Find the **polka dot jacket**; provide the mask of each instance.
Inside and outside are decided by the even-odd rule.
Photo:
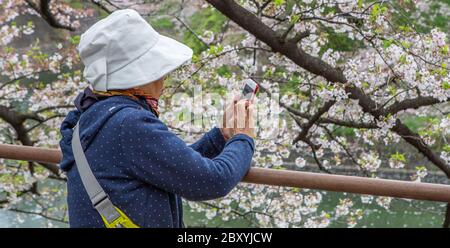
[[[195,143],[189,146],[168,129],[150,110],[149,106],[143,101],[135,100],[126,96],[114,96],[95,103],[82,113],[78,110],[70,111],[61,126],[62,139],[59,143],[64,156],[60,166],[67,174],[69,221],[71,227],[104,227],[101,217],[92,206],[76,168],[71,147],[72,129],[80,118],[80,132],[81,142],[92,170],[97,179],[114,204],[118,207],[140,227],[183,227],[182,212],[182,198],[193,201],[207,200],[223,197],[237,185],[249,169],[254,150],[254,141],[248,136],[242,134],[236,135],[226,142],[218,128],[214,128]]]

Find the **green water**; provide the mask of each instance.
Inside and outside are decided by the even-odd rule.
[[[362,204],[358,195],[348,194],[344,193],[324,192],[323,201],[318,210],[329,212],[336,206],[341,198],[351,198],[354,203],[354,208],[360,208],[364,210],[364,215],[363,219],[359,221],[356,227],[441,227],[444,218],[445,204],[441,203],[424,201],[409,201],[401,199],[394,199],[389,210],[385,210],[374,202],[370,204]],[[239,218],[234,220],[222,221],[219,217],[212,220],[208,220],[208,224],[205,224],[206,219],[203,213],[192,213],[189,208],[185,205],[184,215],[184,219],[186,226],[205,227],[253,227],[250,222]],[[19,224],[15,219],[16,213],[5,210],[0,210],[0,227],[45,227],[47,222],[44,218],[34,215],[24,215],[23,222]],[[347,227],[345,221],[339,221],[331,223],[330,227]],[[67,224],[51,221],[54,227],[67,227]]]
[[[324,193],[322,202],[319,207],[318,212],[324,211],[331,212],[339,202],[339,199],[346,198],[350,198],[354,203],[353,208],[361,208],[364,212],[364,216],[355,227],[379,227],[392,228],[415,227],[437,228],[442,227],[445,212],[446,204],[442,203],[425,201],[415,201],[400,199],[393,199],[391,203],[391,207],[387,210],[377,205],[374,200],[372,204],[362,204],[359,195],[345,193],[325,192],[321,192]],[[224,222],[219,218],[215,218],[209,221],[207,226],[220,227],[253,227],[250,222],[241,219]],[[204,220],[206,219],[202,213],[191,213],[188,208],[185,208],[185,216],[184,221],[187,226],[205,226]],[[348,227],[344,220],[339,220],[331,223],[330,227]]]

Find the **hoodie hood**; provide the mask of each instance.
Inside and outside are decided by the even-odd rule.
[[[105,123],[116,113],[124,109],[124,108],[145,109],[150,110],[148,105],[143,101],[138,101],[126,96],[112,96],[91,105],[86,109],[79,109],[78,105],[76,110],[70,111],[62,123],[60,129],[62,137],[60,141],[60,146],[63,156],[60,166],[61,170],[68,171],[74,164],[74,157],[72,151],[71,142],[74,128],[80,119],[80,137],[82,146],[87,149]]]

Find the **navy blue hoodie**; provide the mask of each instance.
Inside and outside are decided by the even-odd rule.
[[[82,113],[78,110],[70,111],[61,126],[62,139],[59,143],[63,153],[61,169],[67,172],[69,222],[71,227],[104,227],[101,217],[92,206],[78,173],[71,148],[72,129],[80,118],[80,135],[82,145],[93,172],[100,184],[116,206],[120,208],[135,223],[141,227],[182,227],[182,198],[194,201],[208,200],[225,196],[242,180],[249,168],[254,150],[254,142],[248,135],[237,134],[226,142],[218,128],[214,128],[195,143],[189,146],[168,129],[153,113],[145,101],[138,101],[126,96],[112,96],[95,103]]]

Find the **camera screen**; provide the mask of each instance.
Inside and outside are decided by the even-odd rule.
[[[253,90],[247,83],[244,88],[242,94],[243,92],[243,96],[247,97],[245,98],[252,97],[253,91]]]

